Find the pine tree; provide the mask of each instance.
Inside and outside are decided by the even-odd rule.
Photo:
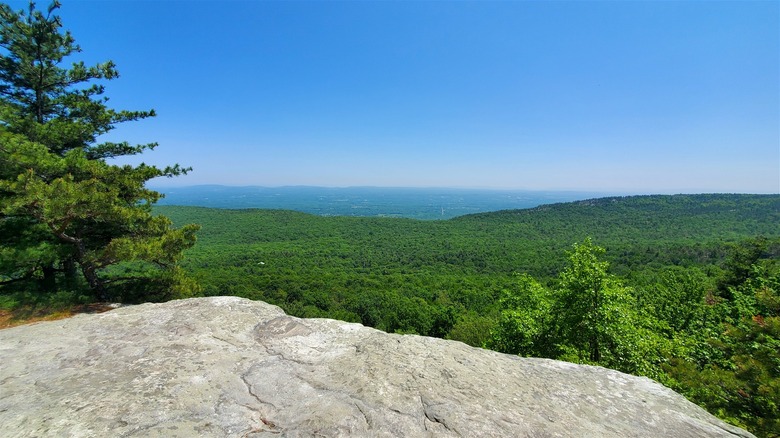
[[[133,300],[162,299],[191,292],[197,287],[176,267],[183,251],[193,245],[198,226],[191,224],[175,230],[167,217],[152,215],[151,207],[162,195],[145,187],[145,183],[154,177],[182,175],[189,170],[176,165],[163,168],[142,164],[137,166],[109,164],[106,159],[137,154],[155,148],[156,144],[131,145],[127,142],[99,142],[100,136],[109,132],[119,123],[135,121],[155,116],[154,111],[118,111],[108,108],[103,86],[93,81],[115,79],[119,74],[111,61],[88,67],[80,61],[63,68],[64,61],[81,50],[70,33],[61,30],[62,24],[55,12],[61,6],[56,0],[44,11],[39,11],[31,1],[28,11],[14,12],[8,5],[0,4],[0,285],[43,289],[48,291],[85,284],[99,300],[118,299]]]

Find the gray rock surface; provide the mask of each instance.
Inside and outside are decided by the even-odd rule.
[[[109,312],[0,330],[0,434],[5,437],[212,436],[243,437],[350,436],[655,437],[752,436],[746,432],[723,423],[674,392],[650,380],[601,368],[541,359],[525,359],[474,348],[461,343],[425,337],[388,334],[359,325],[324,319],[300,319],[288,316],[275,306],[233,297],[216,297],[123,307]]]

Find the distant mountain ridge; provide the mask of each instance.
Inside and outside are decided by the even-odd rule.
[[[484,218],[488,217],[527,214],[543,211],[579,211],[589,210],[603,214],[607,212],[617,212],[624,213],[630,210],[636,214],[645,214],[649,213],[671,215],[683,213],[688,214],[701,214],[719,212],[729,212],[738,209],[744,214],[757,211],[763,214],[773,211],[780,214],[780,194],[721,194],[714,193],[708,194],[648,195],[611,196],[540,205],[524,209],[509,209],[473,214],[465,217]]]
[[[588,230],[589,235],[609,241],[631,241],[649,239],[658,242],[684,239],[699,243],[712,239],[737,240],[751,235],[780,236],[780,195],[724,194],[695,194],[691,195],[648,195],[596,198],[563,203],[541,205],[528,209],[505,210],[466,215],[452,220],[474,224],[482,224],[494,228],[525,229],[525,236],[555,236],[566,241],[577,241],[584,236],[566,230]]]
[[[521,209],[535,207],[539,205],[573,201],[609,195],[605,193],[578,191],[541,191],[435,188],[405,188],[359,187],[336,188],[328,187],[294,186],[278,187],[201,185],[196,186],[169,188],[154,188],[166,196],[157,204],[164,206],[172,205],[235,209],[256,208],[293,210],[323,216],[395,217],[421,219],[447,219],[468,214],[510,209]]]

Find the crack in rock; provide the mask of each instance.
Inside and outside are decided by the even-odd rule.
[[[357,402],[354,405],[362,415],[365,422],[369,430],[373,428],[372,422],[368,416],[361,403]]]
[[[247,379],[246,376],[251,370],[239,376],[247,388],[248,393],[257,401],[261,404],[270,406],[278,411],[280,409],[272,403],[267,401],[262,400],[254,391],[251,384]]]
[[[431,422],[440,424],[442,426],[448,431],[457,434],[458,436],[462,436],[458,431],[453,429],[448,423],[446,417],[437,412],[434,408],[443,404],[439,403],[431,403],[425,399],[421,394],[420,396],[420,402],[422,406],[424,417],[423,421],[425,430],[427,431],[429,430],[425,422],[425,418],[426,419]]]

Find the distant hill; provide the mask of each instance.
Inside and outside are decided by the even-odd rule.
[[[522,226],[532,226],[540,234],[565,238],[567,229],[587,230],[591,235],[602,235],[609,240],[626,238],[653,239],[664,241],[683,239],[705,240],[715,238],[728,240],[742,236],[759,234],[776,235],[780,232],[780,195],[720,194],[697,194],[693,195],[655,195],[600,198],[538,206],[530,209],[500,211],[469,215],[457,218],[456,221]]]
[[[267,282],[289,276],[295,287],[311,288],[304,278],[332,270],[339,272],[342,285],[343,274],[376,276],[435,272],[439,275],[485,275],[491,282],[515,272],[526,272],[543,277],[554,277],[563,262],[566,250],[587,237],[604,246],[616,272],[621,273],[669,265],[708,264],[722,259],[727,244],[758,235],[780,239],[780,195],[716,195],[665,195],[604,198],[469,215],[443,221],[419,221],[406,219],[373,217],[323,217],[282,210],[227,210],[186,207],[162,206],[155,209],[172,218],[176,224],[198,223],[204,226],[198,235],[199,242],[185,260],[185,265],[197,271],[210,272],[205,285],[214,292],[247,284],[246,290],[258,291],[282,287]],[[259,261],[283,261],[282,266],[272,262],[262,268],[264,273],[274,273],[271,277],[253,275]],[[270,299],[262,293],[257,298]]]
[[[336,188],[299,186],[279,187],[202,185],[176,188],[156,188],[165,195],[158,205],[171,205],[237,209],[253,208],[293,210],[323,216],[395,217],[421,219],[446,219],[467,214],[508,209],[531,208],[539,205],[585,199],[606,195],[592,192],[560,191],[479,190],[473,189],[429,188],[396,188],[362,187]]]

